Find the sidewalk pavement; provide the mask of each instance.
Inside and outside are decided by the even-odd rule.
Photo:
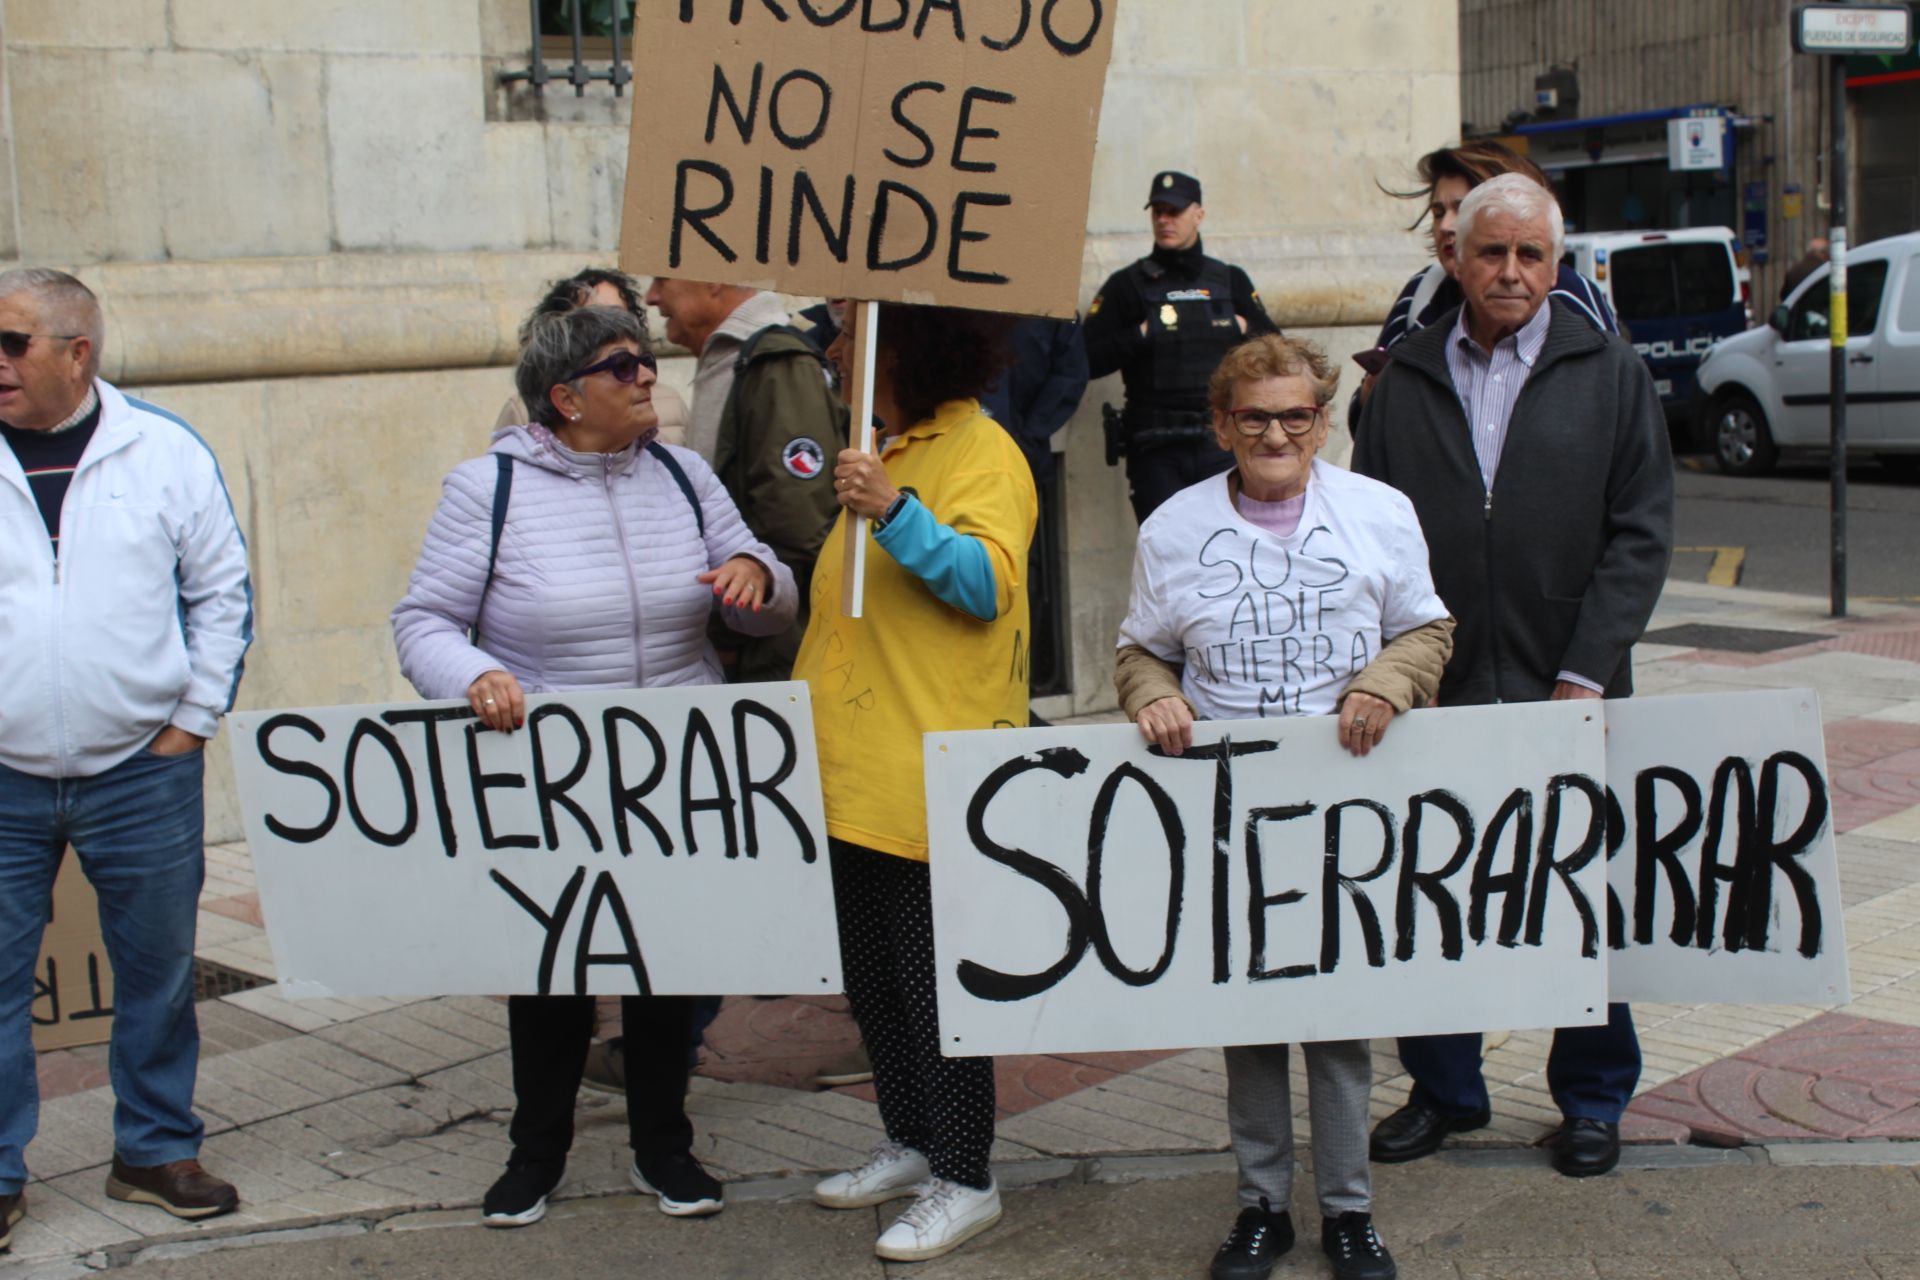
[[[1822,600],[1671,582],[1637,658],[1642,695],[1799,686],[1818,690],[1825,724],[1855,1003],[1841,1012],[1800,1006],[1636,1006],[1646,1067],[1623,1133],[1638,1149],[1626,1166],[1711,1166],[1731,1213],[1759,1234],[1712,1234],[1697,1271],[1666,1271],[1616,1259],[1511,1250],[1489,1256],[1542,1259],[1500,1275],[1920,1275],[1920,1238],[1882,1241],[1882,1211],[1919,1221],[1910,1169],[1888,1171],[1860,1205],[1859,1270],[1793,1269],[1769,1241],[1821,1198],[1815,1173],[1801,1202],[1780,1206],[1758,1191],[1793,1161],[1899,1166],[1920,1157],[1920,1093],[1920,611],[1862,604],[1848,621],[1828,620]],[[241,1188],[242,1212],[197,1226],[104,1197],[112,1112],[103,1046],[41,1055],[41,1129],[27,1156],[35,1176],[6,1270],[22,1276],[77,1274],[201,1242],[310,1228],[346,1235],[448,1209],[464,1222],[505,1161],[511,1096],[503,1003],[483,998],[286,1001],[271,984],[199,1005],[204,1044],[197,1103],[209,1126],[204,1161]],[[1223,1067],[1217,1048],[1183,1051],[1000,1059],[999,1174],[1008,1187],[1055,1186],[1089,1244],[1149,1235],[1155,1219],[1103,1220],[1103,1180],[1192,1174],[1201,1222],[1182,1211],[1182,1249],[1206,1251],[1230,1215]],[[804,1194],[810,1172],[857,1164],[880,1134],[870,1088],[812,1091],[811,1073],[854,1043],[855,1031],[838,998],[729,999],[690,1094],[700,1156],[741,1202]],[[1474,1202],[1461,1168],[1583,1214],[1580,1186],[1551,1176],[1528,1146],[1558,1120],[1543,1077],[1547,1032],[1516,1032],[1486,1055],[1494,1123],[1460,1140],[1461,1154],[1380,1174],[1387,1224],[1409,1204],[1474,1203],[1498,1236],[1505,1190]],[[273,973],[245,846],[210,846],[199,942],[202,958],[251,974]],[[620,1101],[583,1091],[574,1154],[558,1199],[583,1200],[627,1190]],[[1408,1084],[1388,1041],[1375,1042],[1377,1117],[1403,1102]],[[1634,1194],[1613,1225],[1629,1236],[1662,1214],[1662,1196]],[[1453,1230],[1435,1228],[1435,1267],[1402,1274],[1492,1275],[1444,1252]],[[1082,1265],[1033,1273],[956,1264],[916,1275],[1083,1274]],[[856,1247],[819,1273],[855,1275]],[[1306,1090],[1296,1064],[1296,1120],[1303,1143]],[[1049,1225],[1046,1248],[1073,1250],[1075,1237]],[[1628,1172],[1592,1195],[1617,1202]],[[1314,1269],[1312,1232],[1300,1251]]]

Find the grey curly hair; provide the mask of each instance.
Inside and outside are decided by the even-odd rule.
[[[590,306],[559,314],[539,317],[531,326],[515,374],[516,388],[532,420],[551,429],[560,425],[561,418],[549,395],[553,387],[567,383],[568,375],[592,362],[593,356],[609,344],[625,340],[634,341],[642,352],[650,352],[649,336],[643,322],[625,309],[605,306]]]

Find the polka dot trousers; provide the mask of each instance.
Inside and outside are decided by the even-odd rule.
[[[942,1056],[940,1051],[928,865],[835,840],[830,849],[846,993],[872,1060],[882,1122],[890,1139],[925,1154],[935,1176],[982,1190],[989,1185],[989,1158],[996,1113],[992,1058]]]

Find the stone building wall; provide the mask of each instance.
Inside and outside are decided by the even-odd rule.
[[[546,280],[613,256],[630,114],[686,108],[648,100],[644,81],[617,99],[607,86],[502,89],[498,73],[527,62],[526,0],[0,0],[0,258],[78,269],[108,307],[107,376],[190,419],[219,452],[254,554],[259,637],[240,696],[247,707],[378,701],[404,696],[387,625],[447,468],[481,450],[510,380],[514,329]],[[1281,324],[1323,339],[1341,357],[1362,347],[1425,248],[1403,229],[1413,210],[1377,190],[1406,181],[1412,158],[1451,137],[1459,121],[1458,0],[1122,0],[1096,158],[1082,294],[1147,248],[1143,188],[1157,168],[1187,168],[1207,185],[1209,251],[1245,265]],[[1107,665],[1127,588],[1134,529],[1120,476],[1101,461],[1097,405],[1119,397],[1118,383],[1096,384],[1064,437],[1074,692],[1042,707],[1055,715],[1112,705]],[[213,834],[238,836],[223,758],[209,772]],[[665,379],[685,383],[686,359],[667,361]]]

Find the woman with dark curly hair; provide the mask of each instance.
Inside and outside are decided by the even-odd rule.
[[[1029,684],[1018,652],[1029,622],[1024,572],[1038,509],[1030,472],[1018,447],[977,403],[1003,364],[1008,319],[979,312],[889,305],[880,307],[873,412],[884,443],[877,455],[849,448],[839,455],[834,482],[841,506],[870,520],[877,551],[867,563],[864,617],[846,618],[839,607],[846,539],[858,525],[843,514],[826,541],[812,578],[813,612],[793,673],[811,685],[847,997],[869,1048],[886,1137],[863,1167],[828,1177],[815,1187],[815,1201],[830,1208],[860,1208],[911,1195],[916,1200],[875,1242],[879,1257],[906,1262],[940,1256],[997,1222],[1002,1210],[988,1161],[994,1131],[995,1099],[992,1059],[942,1057],[939,1044],[922,760],[923,733],[1025,725]],[[855,315],[828,351],[849,388]]]

